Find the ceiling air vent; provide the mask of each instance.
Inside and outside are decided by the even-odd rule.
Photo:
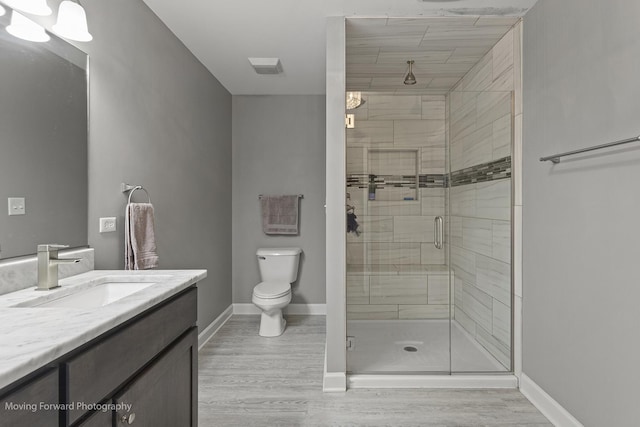
[[[283,69],[279,58],[247,58],[255,70],[259,74],[277,74],[282,73]]]

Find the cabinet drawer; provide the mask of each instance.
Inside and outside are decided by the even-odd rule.
[[[58,369],[53,369],[40,377],[27,383],[16,390],[4,396],[0,400],[0,426],[4,427],[27,426],[50,427],[58,426],[58,410],[54,408],[43,406],[44,405],[54,405],[58,404]]]
[[[108,396],[179,336],[197,322],[197,289],[193,288],[161,307],[118,331],[69,361],[65,365],[68,384],[66,402],[96,403]],[[73,423],[83,414],[82,410],[75,408],[69,412],[68,424]]]

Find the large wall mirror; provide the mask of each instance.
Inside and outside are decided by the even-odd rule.
[[[87,166],[88,132],[88,60],[86,54],[51,33],[49,42],[39,43],[22,40],[11,35],[5,30],[11,19],[12,10],[5,6],[6,14],[0,17],[0,260],[35,253],[37,244],[44,243],[68,244],[72,247],[87,246],[88,172]],[[9,198],[24,198],[25,215],[10,215]]]

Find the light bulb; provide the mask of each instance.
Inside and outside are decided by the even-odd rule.
[[[4,0],[5,3],[10,7],[15,10],[21,11],[30,14],[42,16],[46,16],[51,15],[52,11],[45,0]]]
[[[23,15],[13,10],[10,25],[6,27],[7,32],[16,37],[26,40],[36,42],[45,42],[50,40],[49,36],[41,26],[35,22],[27,18]]]
[[[56,25],[55,23],[52,28],[54,32],[62,37],[72,40],[84,42],[92,41],[93,37],[88,31],[88,27],[85,9],[81,5],[68,0],[65,0],[60,3]]]

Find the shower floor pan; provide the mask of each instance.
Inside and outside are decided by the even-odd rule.
[[[465,373],[498,372],[503,373],[509,371],[474,339],[454,320],[451,325],[451,343],[449,343],[449,320],[349,320],[348,325],[348,335],[353,337],[352,349],[347,352],[347,370],[353,374],[423,373],[439,373],[458,372]]]

